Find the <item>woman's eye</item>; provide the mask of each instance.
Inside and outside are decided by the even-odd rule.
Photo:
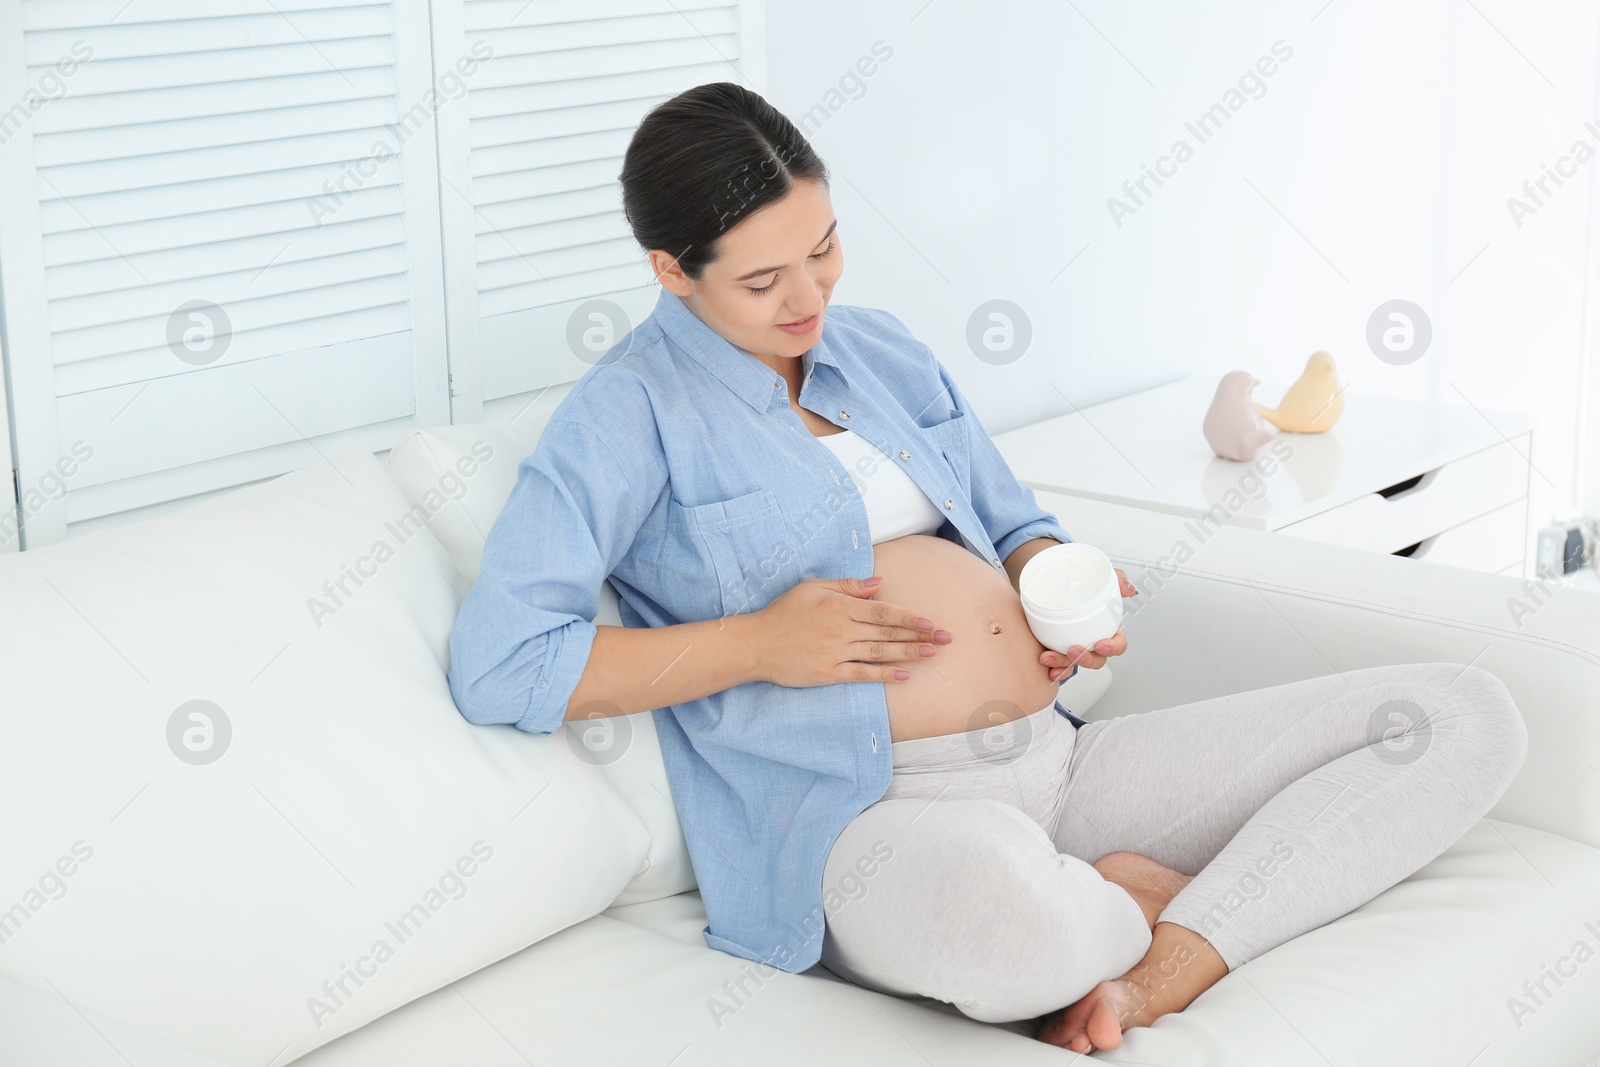
[[[769,292],[775,287],[779,277],[775,275],[773,281],[763,288],[746,287],[748,291],[755,295],[763,295]],[[818,260],[825,258],[833,252],[836,246],[834,242],[830,241],[828,247],[820,253],[815,253],[810,256],[811,259]]]

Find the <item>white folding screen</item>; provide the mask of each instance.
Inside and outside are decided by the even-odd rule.
[[[0,163],[0,287],[25,546],[39,545],[283,473],[353,441],[381,453],[409,426],[495,417],[588,370],[595,339],[639,322],[655,300],[649,272],[622,219],[617,176],[631,131],[648,108],[693,85],[722,79],[764,89],[762,0],[205,0],[0,0],[0,109]],[[575,313],[593,299],[622,311],[584,347],[569,343]]]
[[[12,458],[9,422],[9,408],[4,391],[0,388],[0,554],[18,551],[21,544],[21,532],[20,517],[17,511],[19,493],[7,494],[3,487],[3,482],[8,472],[13,480],[13,490],[17,486],[15,469]],[[4,357],[3,331],[0,331],[0,365]]]
[[[421,3],[333,0],[0,0],[0,77],[5,101],[23,101],[0,119],[0,261],[27,545],[45,544],[124,513],[274,476],[353,440],[382,451],[412,422],[448,422],[436,149],[431,124],[409,137],[401,116],[427,95],[432,79],[428,12]],[[38,491],[65,468],[65,493]]]
[[[648,315],[655,299],[649,270],[622,217],[617,177],[631,132],[648,108],[698,83],[732,80],[760,92],[764,87],[762,6],[746,0],[433,0],[435,52],[442,64],[462,55],[484,56],[469,80],[464,104],[440,111],[441,176],[455,421],[470,421],[521,408],[525,394],[579,378],[598,353],[568,344],[573,313],[591,299],[602,298],[624,311],[628,322],[597,320],[595,337],[609,336]]]

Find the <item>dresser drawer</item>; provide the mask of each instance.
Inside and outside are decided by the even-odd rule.
[[[1523,434],[1428,472],[1414,485],[1385,495],[1381,492],[1369,494],[1307,519],[1284,527],[1278,532],[1321,542],[1391,553],[1445,532],[1527,495],[1529,437]]]
[[[1410,558],[1493,573],[1498,573],[1512,566],[1519,566],[1524,558],[1527,520],[1527,499],[1523,498],[1446,531],[1422,543]]]

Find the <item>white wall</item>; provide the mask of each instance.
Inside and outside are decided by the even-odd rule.
[[[835,300],[890,308],[936,349],[995,432],[1188,374],[1246,368],[1265,379],[1292,379],[1314,349],[1332,351],[1351,388],[1538,414],[1532,514],[1536,526],[1576,505],[1577,396],[1584,354],[1595,159],[1517,227],[1505,202],[1582,139],[1600,149],[1596,79],[1600,61],[1600,19],[1593,4],[1462,0],[1153,3],[912,0],[867,4],[837,0],[769,0],[769,98],[795,120],[819,101],[829,113],[809,134],[830,165],[848,266]],[[1407,367],[1382,363],[1366,346],[1366,322],[1377,305],[1398,297],[1419,303],[1435,328],[1431,350]],[[1032,320],[1033,345],[1018,361],[997,366],[978,360],[964,342],[968,316],[991,297],[1015,301]],[[1186,128],[1277,43],[1291,52],[1204,144]],[[1194,154],[1118,225],[1106,203],[1168,151],[1182,138]],[[830,97],[842,76],[880,40],[894,52],[872,75]]]

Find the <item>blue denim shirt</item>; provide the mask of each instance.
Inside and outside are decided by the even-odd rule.
[[[508,723],[537,734],[557,730],[591,651],[601,584],[611,578],[627,626],[663,626],[756,611],[807,577],[869,577],[875,561],[865,506],[845,468],[789,406],[785,380],[702,322],[679,298],[663,288],[653,313],[588,371],[556,409],[534,452],[521,461],[512,496],[488,534],[480,577],[463,604],[450,637],[449,685],[462,715],[474,723]],[[796,973],[819,959],[824,923],[822,874],[827,853],[846,823],[884,794],[892,771],[884,682],[852,682],[797,689],[757,680],[653,713],[668,777],[707,915],[704,939],[714,948]],[[903,468],[949,520],[938,532],[999,568],[1013,550],[1032,538],[1072,539],[1010,470],[942,364],[896,317],[877,309],[831,306],[819,340],[804,357],[800,405],[871,441]]]

